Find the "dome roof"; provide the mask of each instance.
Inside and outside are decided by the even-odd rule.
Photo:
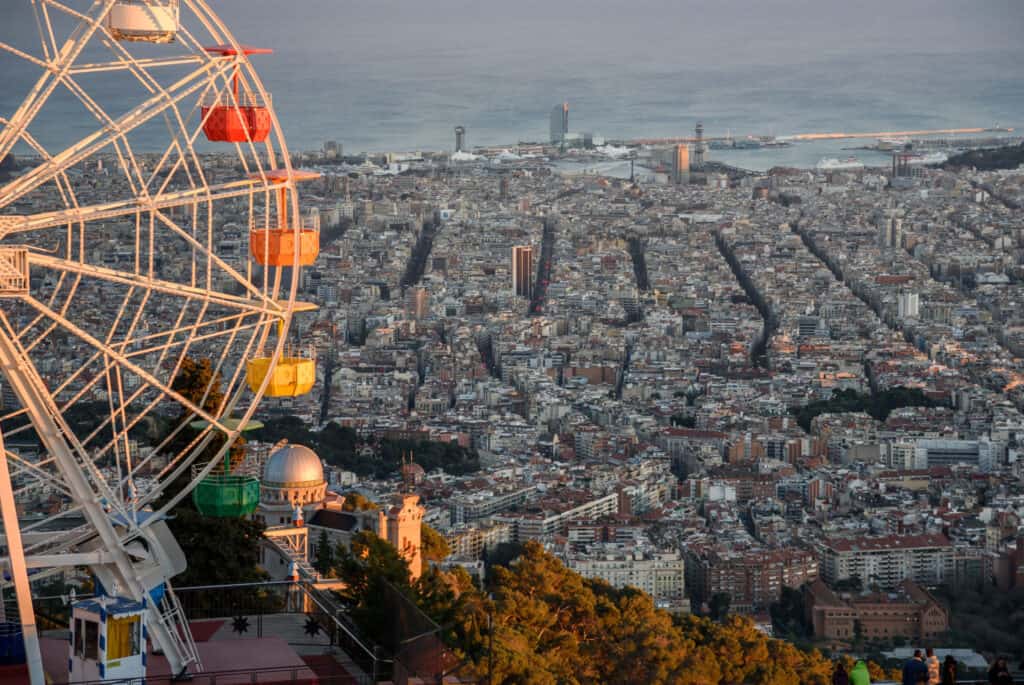
[[[316,453],[309,448],[301,445],[289,444],[278,449],[271,454],[265,465],[263,475],[263,483],[277,485],[318,484],[324,482],[323,468],[320,459]]]

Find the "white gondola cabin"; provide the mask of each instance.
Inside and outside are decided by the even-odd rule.
[[[179,0],[119,0],[113,3],[106,20],[108,30],[115,39],[127,41],[140,41],[158,43],[166,43],[174,41],[179,25]]]

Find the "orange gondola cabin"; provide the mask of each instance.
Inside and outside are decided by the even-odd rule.
[[[300,226],[298,230],[289,226],[288,189],[283,186],[279,188],[278,204],[278,226],[261,228],[255,227],[250,230],[250,254],[257,263],[264,266],[284,267],[295,266],[311,266],[318,256],[320,247],[319,230],[315,227]],[[288,178],[288,172],[282,169],[270,171],[265,174],[267,181],[274,184],[285,182]],[[320,175],[315,172],[293,170],[290,177],[296,182],[317,179]],[[262,178],[259,174],[254,174],[252,178]]]
[[[256,92],[239,93],[239,79],[237,69],[232,77],[232,87],[230,92],[225,92],[206,100],[202,104],[203,130],[208,140],[215,142],[225,142],[240,143],[248,141],[265,142],[273,126],[268,105]],[[240,53],[247,55],[273,53],[270,49],[241,46],[219,45],[205,48],[209,52],[232,58]]]

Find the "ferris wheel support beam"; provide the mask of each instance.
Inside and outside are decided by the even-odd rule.
[[[148,590],[143,585],[96,491],[90,484],[68,440],[73,435],[35,370],[31,360],[21,353],[17,344],[9,335],[10,326],[7,322],[0,330],[0,367],[11,388],[32,419],[44,448],[54,457],[68,487],[72,491],[86,518],[98,534],[106,552],[110,554],[113,563],[93,567],[108,588],[115,582],[137,602],[146,599]],[[146,605],[149,631],[159,646],[163,649],[174,674],[182,672],[192,661],[180,647],[180,642],[174,640],[169,627],[155,604],[150,600]],[[34,616],[25,570],[25,598],[19,593],[19,609],[24,623],[27,613],[31,632],[35,634]],[[0,500],[14,505],[8,475],[6,484],[0,481]],[[10,516],[4,511],[5,530],[10,522],[20,543],[16,513]],[[8,472],[4,458],[1,477]],[[32,685],[44,685],[45,680],[34,680]],[[20,563],[24,569],[24,558],[21,554]],[[135,525],[128,519],[128,526]],[[12,533],[8,530],[8,542]],[[26,646],[30,639],[26,634]]]
[[[2,517],[11,575],[15,588],[23,639],[26,653],[26,660],[32,685],[45,685],[45,679],[30,587],[17,513],[6,455],[3,446],[2,432],[0,432],[0,513]]]
[[[104,551],[95,551],[91,552],[48,554],[29,555],[25,560],[27,568],[35,569],[40,568],[53,568],[83,566],[92,566],[112,563],[113,557]]]

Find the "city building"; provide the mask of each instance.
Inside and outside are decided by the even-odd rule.
[[[601,517],[618,513],[619,496],[615,493],[593,498],[589,493],[566,492],[564,498],[556,495],[541,502],[534,503],[526,511],[502,513],[494,516],[493,521],[508,523],[512,528],[512,538],[514,542],[524,542],[528,540],[542,540],[554,534],[564,534],[570,521],[596,519]]]
[[[688,548],[686,560],[687,582],[693,601],[706,605],[715,594],[727,594],[730,598],[730,610],[740,613],[750,614],[764,609],[778,600],[784,587],[797,588],[818,578],[818,559],[811,550],[795,549],[767,549],[733,550],[721,544],[707,548]]]
[[[322,153],[325,159],[336,159],[342,157],[343,153],[343,146],[336,141],[332,140],[324,141]]]
[[[536,486],[513,487],[504,489],[480,490],[470,493],[457,495],[449,499],[450,518],[454,526],[488,517],[526,503],[536,495]]]
[[[455,133],[455,152],[462,152],[466,150],[465,145],[465,138],[466,130],[464,126],[459,125],[455,127],[454,131]]]
[[[533,294],[533,247],[520,245],[512,247],[512,262],[511,266],[512,290],[515,295],[529,299]]]
[[[451,555],[456,558],[476,560],[481,558],[486,550],[494,550],[499,544],[511,542],[512,538],[511,526],[505,524],[458,526],[449,531],[446,537]]]
[[[898,249],[902,247],[902,226],[903,220],[898,210],[888,209],[883,214],[878,221],[878,247],[883,250],[895,248]]]
[[[913,319],[919,318],[920,312],[920,297],[918,293],[912,292],[902,292],[898,295],[897,302],[897,314],[900,320]]]
[[[673,184],[685,184],[689,182],[690,167],[689,148],[686,144],[677,144],[673,149],[671,171]]]
[[[941,534],[918,534],[914,535],[893,535],[878,537],[848,537],[829,540],[823,543],[821,559],[821,577],[831,585],[855,576],[866,586],[876,585],[882,588],[894,588],[906,580],[929,585],[937,585],[954,580],[954,556],[952,544],[946,536]]]
[[[995,464],[994,449],[993,443],[986,440],[918,439],[915,446],[915,468],[928,468],[938,466],[948,466],[960,464],[973,465],[983,472],[990,472]]]
[[[993,576],[997,586],[1002,590],[1007,590],[1024,588],[1024,535],[1018,535],[1011,545],[1007,546],[1005,550],[1001,552],[996,560]]]
[[[615,543],[592,543],[585,551],[571,552],[565,555],[565,562],[568,567],[586,578],[598,578],[617,588],[635,587],[652,596],[656,602],[668,608],[685,611],[690,608],[685,596],[685,577],[684,562],[679,552],[659,551]]]
[[[703,171],[704,167],[704,155],[706,151],[704,140],[704,130],[702,122],[698,121],[695,128],[695,141],[692,159],[692,168],[696,171]]]
[[[889,641],[895,638],[903,638],[920,642],[930,641],[944,634],[949,628],[949,612],[929,593],[915,582],[903,581],[890,592],[836,593],[819,579],[806,587],[804,593],[807,618],[815,637],[846,642],[850,642],[859,637],[871,641]]]
[[[553,144],[560,144],[564,143],[569,131],[569,106],[567,101],[553,107],[550,116],[550,142]]]

